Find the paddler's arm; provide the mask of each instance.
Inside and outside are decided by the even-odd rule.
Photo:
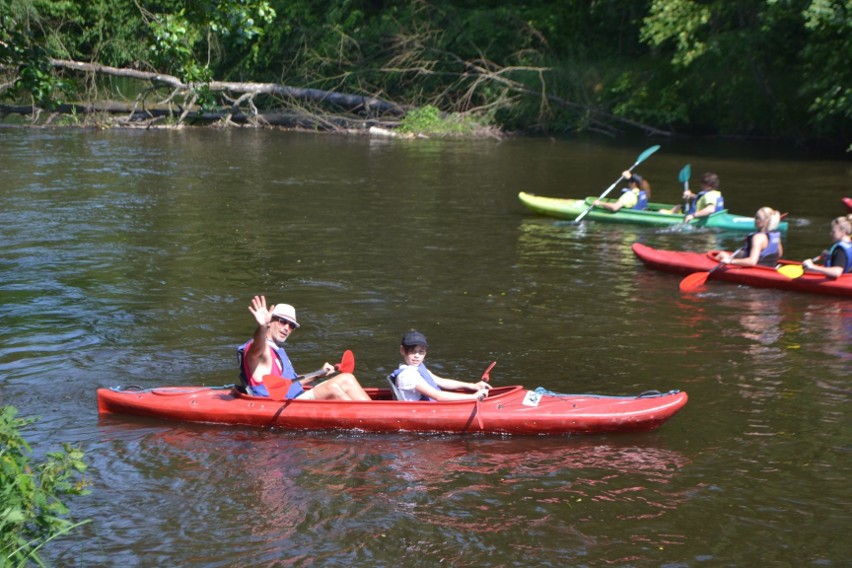
[[[458,392],[451,390],[437,390],[427,384],[425,380],[420,377],[416,389],[419,393],[438,401],[465,400],[482,400],[488,396],[488,388],[476,389],[470,394]],[[449,380],[452,383],[457,383],[464,386],[459,388],[463,390],[469,390],[470,384],[459,381]],[[441,384],[442,389],[446,388]]]
[[[817,272],[834,279],[839,278],[843,273],[843,266],[837,266],[827,267],[815,264],[813,259],[807,259],[802,262],[803,268],[809,271]]]
[[[268,357],[268,351],[266,341],[268,329],[271,321],[271,315],[267,308],[265,296],[254,296],[251,304],[248,309],[255,318],[258,325],[253,335],[253,340],[249,349],[246,354],[250,369],[256,367],[258,362]]]
[[[437,384],[443,389],[452,390],[486,391],[492,388],[490,384],[484,381],[480,381],[476,383],[472,383],[448,378],[440,377],[432,373],[432,375]]]
[[[337,370],[334,366],[327,362],[323,366],[323,368],[319,371],[310,373],[301,378],[296,379],[299,383],[304,385],[314,381],[318,378],[322,378],[327,376]]]
[[[606,202],[596,199],[593,204],[598,207],[605,208],[615,213],[624,207],[631,208],[636,202],[635,195],[630,192],[626,192],[613,203]]]
[[[684,220],[685,224],[689,222],[695,218],[706,217],[710,215],[715,212],[715,206],[716,208],[715,201],[705,206],[701,209],[692,214],[686,216]]]
[[[750,255],[747,257],[738,257],[736,254],[720,253],[717,258],[721,263],[748,267],[757,265],[760,258],[760,254],[768,245],[768,236],[764,233],[756,233],[751,237],[750,250]]]

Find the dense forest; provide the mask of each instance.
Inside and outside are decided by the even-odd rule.
[[[616,135],[633,132],[713,136],[757,137],[849,147],[852,119],[852,0],[353,0],[0,0],[0,114],[25,116],[36,125],[54,121],[115,124],[289,124],[321,129],[379,126],[395,128],[433,121],[511,131],[551,133],[590,131]]]

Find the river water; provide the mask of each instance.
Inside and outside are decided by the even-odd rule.
[[[678,292],[679,277],[646,270],[630,253],[633,241],[677,249],[737,248],[741,235],[559,221],[536,216],[518,204],[518,190],[570,198],[600,193],[653,142],[664,146],[637,170],[652,182],[655,201],[674,202],[680,194],[677,173],[687,161],[692,165],[694,187],[702,171],[718,171],[730,210],[748,216],[764,204],[789,212],[788,258],[805,259],[829,245],[828,220],[843,212],[839,198],[852,192],[850,162],[746,143],[711,146],[686,142],[520,139],[473,141],[400,140],[251,130],[101,131],[0,129],[0,400],[39,420],[24,432],[39,456],[69,441],[85,450],[92,493],[69,502],[76,518],[92,521],[43,551],[48,564],[60,566],[802,566],[842,566],[852,557],[850,510],[852,303],[847,299],[744,288],[718,282],[689,297]],[[362,384],[378,387],[398,362],[398,337],[413,327],[430,337],[429,363],[439,374],[474,380],[493,359],[492,382],[571,392],[633,394],[650,389],[685,389],[691,402],[674,418],[652,433],[557,438],[294,432],[183,424],[120,417],[98,418],[95,390],[102,386],[226,384],[235,381],[235,349],[254,329],[247,307],[254,293],[295,305],[302,326],[286,344],[299,372],[312,371],[351,348]]]

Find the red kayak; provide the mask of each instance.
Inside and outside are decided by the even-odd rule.
[[[371,401],[274,400],[242,394],[232,387],[168,387],[145,389],[100,388],[97,392],[99,413],[127,414],[169,420],[279,428],[295,430],[357,430],[375,432],[393,432],[404,431],[427,432],[518,434],[563,434],[648,431],[657,428],[685,405],[688,398],[686,392],[674,391],[663,393],[652,391],[636,396],[608,396],[588,394],[565,395],[541,390],[531,391],[519,386],[495,387],[484,401],[414,402],[393,400],[390,389],[367,388]]]
[[[781,289],[803,292],[848,296],[852,296],[852,274],[844,274],[835,280],[818,273],[805,272],[800,276],[794,278],[784,274],[779,269],[761,266],[747,267],[732,266],[728,265],[713,271],[708,280],[721,280],[749,286]],[[713,257],[718,251],[703,253],[656,249],[637,242],[632,245],[634,254],[648,267],[659,270],[681,274],[711,271],[720,264]],[[781,260],[778,266],[802,266],[799,262]]]
[[[848,197],[843,197],[842,200],[846,208],[848,213],[852,213],[852,198]]]

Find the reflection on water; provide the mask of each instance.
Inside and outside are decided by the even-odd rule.
[[[399,435],[368,437],[315,433],[249,432],[213,427],[165,427],[143,421],[107,419],[100,420],[98,445],[112,452],[96,455],[102,497],[117,514],[98,517],[92,531],[117,536],[112,542],[101,542],[106,557],[125,554],[126,540],[148,543],[148,554],[180,562],[182,554],[173,549],[183,538],[201,538],[204,517],[214,514],[246,529],[229,546],[260,561],[280,560],[331,563],[366,559],[402,545],[408,555],[439,552],[448,559],[468,566],[470,550],[484,554],[518,531],[525,535],[523,550],[503,551],[508,562],[521,562],[526,555],[580,557],[594,549],[605,555],[616,554],[620,544],[594,538],[600,524],[622,523],[635,541],[658,546],[674,537],[657,533],[642,523],[674,513],[689,498],[671,485],[674,478],[690,462],[682,453],[665,448],[641,436],[567,439],[417,436]],[[144,518],[168,518],[168,533],[160,533],[166,526],[151,526]],[[170,492],[153,494],[164,478],[169,478]],[[214,555],[193,558],[218,565]],[[132,490],[122,479],[136,479]]]
[[[818,325],[825,334],[825,339],[812,347],[822,351],[829,361],[836,358],[842,364],[850,366],[846,368],[852,369],[852,328],[852,306],[847,302],[841,302],[831,303],[827,302],[802,313],[802,325],[808,329]]]

